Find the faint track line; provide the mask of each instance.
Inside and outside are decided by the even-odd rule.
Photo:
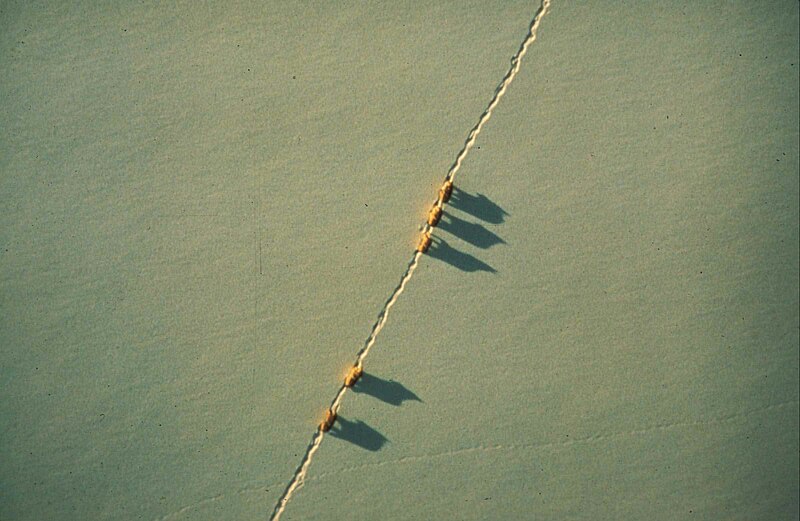
[[[308,481],[322,481],[343,474],[398,464],[408,464],[435,459],[440,459],[480,452],[491,452],[537,450],[552,448],[562,448],[577,445],[583,445],[636,436],[644,436],[658,432],[667,432],[680,429],[732,423],[746,419],[757,414],[767,413],[789,407],[800,407],[800,400],[791,400],[768,405],[758,408],[705,420],[687,421],[675,421],[647,426],[631,430],[600,434],[569,440],[565,440],[525,444],[512,444],[478,445],[434,453],[405,456],[400,458],[346,467],[330,472],[308,477]],[[257,494],[280,485],[280,482],[260,485],[254,484],[241,488],[232,493],[212,496],[155,519],[154,521],[170,521],[189,511],[234,495]]]
[[[231,493],[223,493],[208,497],[189,505],[183,507],[173,512],[164,515],[155,519],[154,521],[171,521],[178,518],[187,512],[201,508],[206,505],[211,504],[229,497],[236,495],[241,495],[263,493],[272,488],[280,486],[281,482],[261,485],[256,484],[243,487]]]
[[[490,445],[478,445],[430,454],[407,456],[393,460],[387,460],[344,468],[331,472],[309,477],[309,481],[323,480],[344,473],[349,473],[371,468],[376,468],[395,464],[412,463],[434,459],[444,458],[477,452],[536,450],[552,448],[561,448],[573,446],[590,444],[629,437],[642,436],[658,432],[662,432],[688,428],[731,423],[742,420],[754,415],[792,406],[796,407],[800,405],[800,401],[794,400],[769,405],[761,408],[707,420],[687,421],[679,421],[652,425],[633,430],[598,434],[575,439],[526,444]]]

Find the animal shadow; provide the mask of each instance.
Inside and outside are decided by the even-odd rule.
[[[432,257],[443,261],[463,271],[468,272],[484,271],[496,274],[496,270],[491,266],[469,254],[458,250],[451,246],[443,239],[435,237],[432,245],[428,253]]]
[[[393,380],[386,380],[365,372],[353,388],[353,392],[360,393],[372,396],[384,402],[394,406],[399,406],[405,401],[414,401],[423,402],[418,396],[400,383]]]
[[[506,211],[483,194],[473,195],[454,186],[449,204],[462,211],[488,223],[495,224],[499,224],[505,221],[505,217],[509,215]]]
[[[455,216],[448,212],[445,212],[444,217],[440,222],[439,227],[457,237],[481,249],[486,249],[497,244],[503,244],[506,242],[497,235],[479,223],[470,222]]]
[[[388,439],[376,430],[360,420],[351,421],[339,415],[329,433],[332,436],[347,441],[364,449],[375,452],[381,449]]]

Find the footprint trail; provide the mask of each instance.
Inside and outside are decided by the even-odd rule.
[[[319,426],[298,468],[275,507],[270,521],[278,521],[295,493],[303,484],[309,467],[327,432],[334,423],[346,392],[357,380],[363,370],[363,363],[388,319],[390,311],[402,293],[431,242],[431,232],[438,222],[445,204],[449,198],[455,177],[464,160],[474,145],[478,136],[519,71],[522,59],[535,39],[542,19],[549,12],[550,0],[543,0],[532,20],[525,38],[511,60],[511,66],[496,89],[492,98],[476,124],[470,131],[464,144],[447,174],[439,194],[432,207],[427,221],[423,227],[419,244],[399,283],[387,301],[363,348],[358,353],[353,368],[332,401],[325,419]]]

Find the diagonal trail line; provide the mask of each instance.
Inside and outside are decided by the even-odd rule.
[[[321,444],[325,433],[322,429],[318,427],[298,469],[275,508],[270,521],[278,521],[293,494],[303,483],[312,459]],[[400,282],[387,302],[366,343],[364,348],[358,353],[356,365],[361,366],[374,342],[387,320],[389,311],[405,288],[406,284],[411,277],[418,264],[418,260],[422,253],[416,252]],[[337,414],[347,388],[342,384],[331,404],[330,410]]]
[[[464,145],[457,155],[445,178],[445,183],[452,183],[465,158],[474,145],[483,127],[491,117],[494,110],[519,71],[522,58],[535,40],[538,29],[542,19],[549,10],[551,0],[543,0],[532,20],[525,38],[511,60],[511,66],[496,89],[492,98],[476,124],[470,131]],[[386,303],[364,346],[357,354],[355,367],[361,368],[365,359],[387,321],[390,310],[397,301],[414,272],[424,251],[418,249],[414,254],[400,282]],[[315,433],[301,463],[278,502],[270,519],[272,521],[278,521],[296,490],[302,486],[313,457],[319,448],[325,435],[325,430],[321,425]],[[347,386],[342,383],[329,408],[335,417],[341,405]],[[442,209],[446,201],[441,194],[434,203],[434,208]],[[428,222],[423,227],[423,236],[428,236],[435,225]]]
[[[492,99],[480,117],[478,122],[471,130],[463,147],[459,152],[447,175],[446,180],[452,180],[459,169],[464,159],[473,146],[484,125],[490,118],[494,110],[519,71],[521,62],[528,49],[535,40],[541,20],[546,14],[550,6],[550,0],[543,0],[541,5],[533,19],[526,37],[521,44],[517,52],[512,58],[510,68],[497,88]]]

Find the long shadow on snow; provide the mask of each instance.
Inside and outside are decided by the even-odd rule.
[[[388,439],[376,430],[360,420],[352,421],[346,419],[341,416],[338,416],[334,425],[328,433],[332,436],[347,441],[367,450],[375,452],[381,449]]]
[[[467,253],[457,250],[449,245],[446,241],[438,237],[434,237],[433,243],[428,253],[429,256],[443,261],[463,271],[469,272],[484,271],[492,273],[497,273],[494,268],[473,256]]]
[[[493,224],[501,224],[509,214],[498,205],[483,194],[473,195],[454,186],[449,204],[458,209],[486,222]]]
[[[446,231],[472,245],[482,249],[486,249],[497,244],[505,244],[505,241],[497,235],[480,224],[467,221],[453,215],[446,211],[438,226],[442,230]]]
[[[417,395],[400,383],[393,380],[386,380],[365,372],[353,389],[354,392],[361,393],[372,396],[384,402],[394,406],[399,406],[405,401],[422,401]]]

